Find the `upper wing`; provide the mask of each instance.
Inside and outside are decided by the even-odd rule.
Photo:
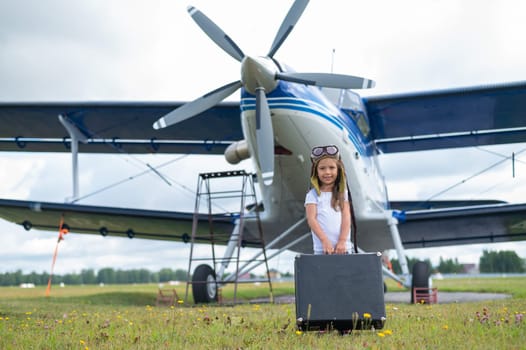
[[[363,98],[371,126],[371,133],[381,151],[386,153],[425,150],[493,144],[524,142],[526,137],[526,82],[522,82],[467,88],[443,90],[419,93],[413,93]]]
[[[411,211],[405,212],[398,227],[404,248],[417,248],[464,244],[485,243],[526,240],[526,204],[490,204],[490,205]]]
[[[196,116],[177,125],[177,127],[154,130],[152,126],[157,119],[184,103],[140,102],[135,103],[119,102],[82,102],[80,103],[0,103],[0,151],[17,151],[32,152],[37,151],[54,152],[69,151],[69,135],[64,127],[59,121],[59,114],[67,118],[89,139],[86,144],[79,144],[80,151],[95,153],[115,153],[119,152],[132,153],[174,153],[221,154],[231,142],[243,139],[241,127],[239,103],[222,103]]]

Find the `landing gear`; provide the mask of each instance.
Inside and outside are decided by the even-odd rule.
[[[218,301],[218,297],[216,277],[214,270],[208,265],[204,264],[198,266],[195,270],[192,279],[192,291],[195,304],[202,303],[209,303]]]
[[[411,297],[411,303],[415,303],[414,297],[415,293],[414,292],[414,288],[429,288],[429,279],[430,273],[428,264],[422,261],[417,261],[414,265],[412,271]]]

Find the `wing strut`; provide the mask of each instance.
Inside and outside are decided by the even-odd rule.
[[[72,164],[72,168],[73,190],[72,197],[68,200],[71,202],[75,201],[78,197],[78,142],[87,143],[88,138],[81,131],[70,119],[60,114],[59,113],[58,118],[61,123],[65,128],[70,135],[71,143]]]
[[[403,285],[407,287],[411,287],[411,277],[409,273],[409,270],[405,253],[403,246],[397,226],[398,222],[396,218],[391,215],[388,221],[388,223],[394,245],[397,252],[399,262],[402,270],[403,280]]]

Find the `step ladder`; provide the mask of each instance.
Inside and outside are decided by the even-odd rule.
[[[194,283],[191,276],[192,265],[197,262],[210,262],[216,276],[215,287],[219,303],[224,303],[221,287],[227,284],[234,284],[234,295],[233,304],[237,303],[238,284],[263,282],[269,285],[270,302],[273,302],[273,295],[271,279],[268,263],[254,182],[255,175],[241,170],[219,172],[199,173],[192,229],[188,273],[188,279],[186,287],[185,302],[188,302],[189,287]],[[253,263],[258,264],[265,263],[266,275],[264,279],[244,279],[242,275],[249,272],[245,267]],[[241,260],[241,251],[243,247],[261,248],[261,252],[252,259]],[[207,256],[197,256],[195,244],[210,244],[211,254]],[[249,237],[245,232],[245,224],[247,220],[254,222],[258,232]],[[217,273],[224,270],[231,262],[235,262],[235,271],[224,279]],[[223,258],[218,258],[216,252],[216,245],[227,245],[227,252]],[[237,222],[237,228],[227,233],[217,226],[229,221],[228,228],[233,227],[232,222]],[[233,211],[227,210],[226,206],[237,209]],[[240,269],[240,263],[244,264]],[[260,256],[264,257],[255,259]]]

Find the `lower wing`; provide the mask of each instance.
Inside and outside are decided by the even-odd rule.
[[[398,227],[404,248],[416,248],[481,243],[490,243],[526,240],[526,204],[489,204],[463,207],[421,210],[402,212],[399,218],[400,222]]]
[[[58,232],[61,221],[66,229],[71,232],[87,234],[98,234],[104,236],[116,236],[136,238],[190,242],[194,217],[193,213],[174,212],[84,205],[2,199],[0,203],[0,218],[23,226],[26,230],[33,229]],[[205,243],[210,240],[210,227],[212,227],[216,243],[226,244],[234,226],[234,217],[229,215],[205,215],[201,214],[196,217],[197,228],[196,235],[196,243]],[[213,226],[209,226],[209,222],[213,222]]]

